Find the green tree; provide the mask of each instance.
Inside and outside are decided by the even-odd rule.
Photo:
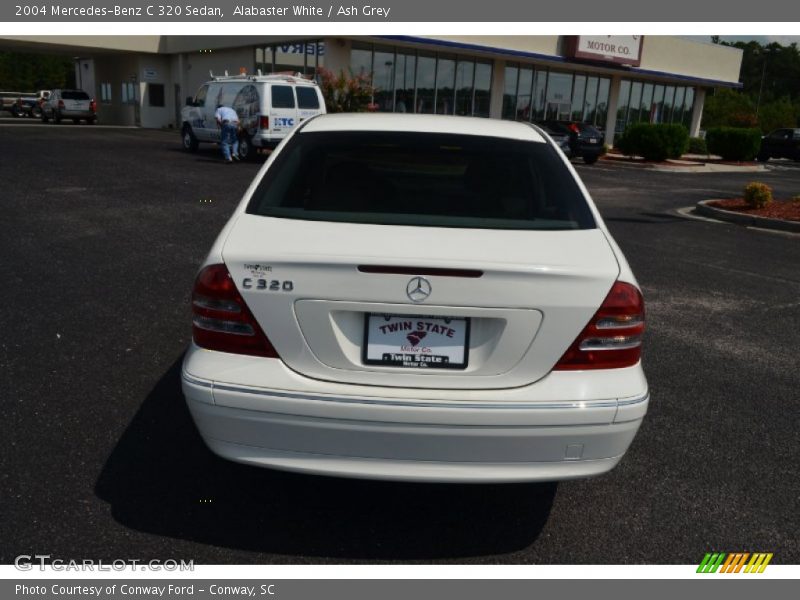
[[[800,124],[800,50],[795,43],[785,46],[775,42],[763,44],[753,40],[746,42],[722,42],[718,36],[712,36],[712,41],[742,50],[742,62],[740,74],[741,90],[717,89],[707,97],[704,111],[703,128],[723,126],[746,127],[758,127],[766,133],[778,127],[793,127]]]
[[[70,57],[55,55],[19,53],[18,52],[0,52],[0,88],[10,91],[29,92],[44,89],[75,87],[74,64]]]
[[[758,124],[764,134],[779,128],[790,127],[795,127],[798,122],[798,107],[791,102],[788,98],[783,98],[761,106],[758,116]]]
[[[707,129],[713,127],[727,126],[738,127],[753,127],[756,123],[755,105],[747,94],[725,88],[717,88],[712,95],[707,96],[703,111],[703,127]]]

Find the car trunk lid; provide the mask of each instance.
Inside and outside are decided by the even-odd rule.
[[[493,230],[342,223],[266,217],[243,213],[234,225],[223,248],[223,258],[241,294],[286,365],[312,378],[371,385],[435,388],[483,389],[526,385],[546,376],[597,309],[618,276],[619,266],[602,230]],[[398,324],[412,328],[398,337],[408,349],[428,347],[433,355],[448,355],[434,340],[452,331],[451,346],[463,345],[464,363],[447,369],[439,365],[398,366],[369,360],[366,330],[373,328],[369,342],[377,343],[375,328]],[[415,277],[423,277],[429,292],[425,298],[412,298]],[[427,331],[423,340],[406,337],[421,327]]]

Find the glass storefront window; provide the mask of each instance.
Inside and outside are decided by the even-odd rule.
[[[574,80],[571,104],[571,119],[577,121],[584,121],[586,91],[586,77],[582,75],[575,75]]]
[[[434,113],[435,90],[436,76],[436,57],[432,54],[419,54],[417,61],[416,86],[416,103],[414,112],[419,113],[430,114]]]
[[[684,103],[684,107],[682,123],[689,129],[691,128],[691,123],[692,117],[695,92],[694,88],[686,88],[686,91]]]
[[[631,95],[630,97],[628,114],[626,126],[630,124],[639,123],[640,108],[642,89],[642,82],[634,81],[631,85]]]
[[[616,133],[622,133],[627,126],[638,122],[647,123],[665,123],[682,124],[688,128],[691,126],[695,89],[690,87],[668,85],[622,80],[618,105],[616,128]],[[602,92],[598,91],[598,103]],[[601,123],[598,115],[596,123]]]
[[[437,69],[436,102],[436,113],[441,114],[450,115],[454,114],[454,104],[455,94],[454,90],[455,76],[455,68],[456,62],[454,58],[444,58],[440,56],[438,59]]]
[[[485,117],[489,117],[490,113],[491,80],[492,78],[492,63],[477,62],[475,70],[475,81],[473,111],[473,116]]]
[[[278,72],[300,73],[304,75],[313,77],[318,74],[319,67],[323,65],[325,46],[324,42],[319,41],[288,42],[255,48],[255,69],[263,74],[268,74]]]
[[[665,89],[663,85],[655,85],[654,90],[652,104],[652,123],[663,123],[663,109],[664,93]]]
[[[573,76],[569,73],[549,72],[546,95],[545,118],[549,120],[565,120],[569,119],[571,106],[571,97]]]
[[[516,98],[519,69],[515,66],[506,65],[504,73],[504,90],[502,112],[502,119],[515,119]]]
[[[519,75],[516,103],[516,113],[515,117],[517,120],[530,121],[531,117],[531,95],[533,79],[533,68],[520,68]]]
[[[684,87],[677,87],[676,90],[674,103],[673,108],[673,112],[671,122],[674,123],[680,123],[682,118],[683,106],[684,99],[685,89]]]
[[[661,122],[665,123],[669,123],[671,121],[673,104],[675,93],[675,86],[666,86],[665,91],[664,102],[663,107],[663,117]]]
[[[372,81],[374,88],[374,102],[377,106],[379,111],[390,112],[394,111],[394,81],[395,57],[393,52],[383,51],[375,51],[373,61],[373,74]]]
[[[475,63],[470,60],[463,60],[459,59],[456,66],[455,83],[455,115],[472,115],[472,101],[474,77]]]
[[[540,70],[536,69],[533,87],[533,96],[532,101],[533,109],[532,120],[540,120],[544,118],[544,111],[546,96],[547,77],[548,73],[546,70]]]
[[[415,91],[416,55],[411,55],[398,53],[396,56],[395,75],[395,99],[394,108],[395,112],[413,112]]]
[[[597,104],[597,99],[598,77],[588,77],[587,81],[584,104],[585,111],[584,109],[583,121],[585,122],[594,124],[595,120],[595,115]]]
[[[607,122],[608,104],[610,85],[610,80],[605,78],[599,79],[596,106],[597,106],[593,121],[594,124],[604,130],[605,130]]]
[[[653,123],[653,109],[652,104],[654,88],[653,84],[647,82],[643,87],[641,103],[640,122],[647,123]]]
[[[372,72],[372,50],[368,47],[362,47],[354,44],[351,50],[350,63],[350,70],[353,75],[371,76]]]
[[[625,128],[627,125],[627,117],[631,88],[631,82],[627,80],[622,80],[620,86],[620,91],[618,100],[615,133],[623,133]]]

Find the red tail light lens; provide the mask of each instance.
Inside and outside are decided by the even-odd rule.
[[[90,108],[91,112],[96,113],[97,109],[97,104],[95,100],[93,98],[90,102]]]
[[[238,292],[225,264],[208,265],[198,274],[192,295],[193,337],[195,343],[200,347],[216,351],[275,358],[279,358],[277,353]]]
[[[578,125],[575,123],[570,123],[569,127],[570,131],[577,134],[580,133],[580,129]]]
[[[268,130],[269,128],[269,117],[267,116],[261,115],[259,121],[259,128],[263,130]]]
[[[594,316],[555,366],[553,370],[576,370],[621,368],[634,365],[640,360],[642,336],[645,328],[645,315],[643,298],[638,289],[631,284],[617,281]]]

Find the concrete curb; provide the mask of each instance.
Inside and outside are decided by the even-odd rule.
[[[615,155],[605,155],[604,160],[610,163],[644,169],[656,172],[693,173],[718,173],[722,172],[741,173],[763,172],[768,170],[765,165],[738,165],[710,162],[700,162],[684,160],[670,159],[666,162],[674,162],[674,165],[639,162],[632,161],[627,157],[623,157]]]
[[[717,200],[715,198],[698,202],[695,208],[696,212],[701,215],[719,220],[752,227],[797,233],[800,233],[800,222],[783,220],[744,214],[709,206],[709,203]]]

